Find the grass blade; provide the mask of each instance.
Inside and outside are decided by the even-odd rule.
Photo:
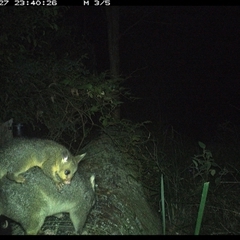
[[[162,215],[163,231],[163,235],[167,234],[166,233],[166,228],[165,213],[165,204],[164,191],[164,187],[163,174],[161,174],[161,199],[162,211]]]
[[[199,235],[202,219],[204,211],[207,195],[209,186],[209,182],[205,182],[203,188],[201,200],[199,209],[198,214],[196,226],[195,231],[195,235]]]

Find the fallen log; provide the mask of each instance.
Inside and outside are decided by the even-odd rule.
[[[96,186],[97,201],[95,206],[89,216],[89,219],[85,228],[87,234],[91,234],[130,235],[160,234],[161,229],[160,218],[159,214],[151,209],[144,193],[142,185],[137,179],[139,179],[138,175],[139,173],[136,169],[136,162],[129,156],[120,151],[110,136],[106,135],[102,135],[102,136],[88,144],[82,151],[87,151],[86,160],[79,164],[79,172],[83,171],[87,171],[95,174],[96,178]]]

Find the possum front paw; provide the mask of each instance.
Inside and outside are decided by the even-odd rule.
[[[62,182],[58,182],[56,183],[56,187],[57,187],[60,192],[65,184]]]
[[[7,178],[18,183],[24,183],[25,182],[25,178],[23,176],[19,175],[15,175],[14,173],[9,173],[8,171],[7,176]]]

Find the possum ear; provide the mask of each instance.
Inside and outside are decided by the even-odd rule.
[[[69,155],[67,151],[64,151],[62,154],[62,163],[66,163],[68,160],[68,156],[69,158],[68,154]]]
[[[85,157],[86,153],[79,155],[75,157],[77,163],[78,163]]]

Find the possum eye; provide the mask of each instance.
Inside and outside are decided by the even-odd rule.
[[[65,170],[64,173],[65,175],[69,175],[70,174],[70,170]]]

